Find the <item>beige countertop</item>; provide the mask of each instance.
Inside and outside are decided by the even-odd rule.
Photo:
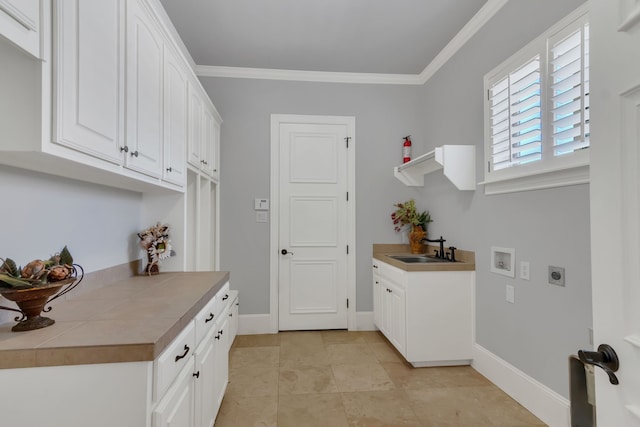
[[[154,276],[134,276],[79,295],[68,300],[52,303],[53,310],[43,315],[56,320],[54,325],[41,329],[23,332],[11,332],[14,322],[0,324],[0,369],[66,365],[145,361],[153,361],[229,279],[229,272],[177,272],[164,273]]]
[[[450,262],[448,261],[428,263],[406,263],[390,257],[390,255],[415,255],[410,253],[410,246],[407,244],[373,244],[373,258],[377,259],[381,261],[406,271],[475,271],[475,254],[474,252],[457,249],[455,255],[457,262]],[[440,247],[426,245],[424,254],[431,255]]]

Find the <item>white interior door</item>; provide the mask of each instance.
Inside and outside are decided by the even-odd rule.
[[[273,218],[278,224],[279,259],[278,263],[279,299],[279,330],[343,329],[348,327],[347,295],[348,271],[348,233],[349,221],[347,196],[348,186],[348,158],[347,138],[351,137],[349,126],[344,124],[318,123],[279,123],[279,218]]]
[[[596,368],[596,402],[597,422],[598,426],[640,426],[640,173],[640,24],[640,0],[590,0],[591,46],[591,130],[591,223],[594,336],[596,346],[605,343],[613,347],[620,359],[620,367],[616,374],[620,385],[612,385],[603,370]]]

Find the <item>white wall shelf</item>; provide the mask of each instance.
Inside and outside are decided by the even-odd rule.
[[[443,170],[444,175],[460,190],[475,190],[476,186],[475,159],[475,146],[471,145],[443,145],[402,165],[394,167],[394,173],[395,177],[408,186],[424,186],[424,175],[440,170]]]

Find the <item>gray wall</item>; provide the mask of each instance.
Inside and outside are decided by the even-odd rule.
[[[3,196],[3,207],[0,211],[0,222],[2,229],[0,236],[0,258],[10,257],[19,265],[24,265],[34,259],[46,259],[67,245],[76,263],[80,264],[87,273],[125,263],[141,258],[143,254],[139,248],[136,233],[141,230],[142,195],[139,193],[102,186],[0,165],[0,192]],[[16,315],[6,311],[0,311],[0,322],[12,320]],[[13,306],[0,297],[0,305]]]
[[[590,348],[588,330],[592,326],[589,221],[589,186],[584,185],[503,195],[485,196],[481,185],[473,195],[455,193],[444,178],[430,178],[421,196],[434,215],[432,230],[445,235],[456,246],[476,251],[477,311],[477,343],[563,395],[568,396],[567,356],[581,348]],[[450,61],[421,90],[421,108],[425,119],[421,130],[427,148],[445,143],[477,145],[477,182],[483,181],[483,76],[583,2],[579,0],[541,0],[534,2],[523,0],[512,0]],[[491,246],[511,247],[516,249],[516,279],[511,279],[489,271]],[[565,266],[567,279],[565,288],[547,284],[548,265]],[[529,261],[531,266],[531,281],[518,279],[519,261]],[[505,302],[505,285],[515,286],[515,304]],[[517,15],[531,18],[517,22]]]
[[[392,168],[401,162],[402,136],[416,133],[419,117],[417,110],[419,92],[415,86],[389,86],[304,83],[235,79],[203,78],[203,84],[223,118],[221,153],[221,269],[231,271],[233,287],[242,293],[241,314],[269,314],[269,223],[255,223],[254,198],[270,197],[270,114],[298,114],[356,116],[356,125],[357,293],[357,311],[372,311],[371,258],[372,242],[400,242],[401,236],[395,234],[390,218],[393,203],[418,195],[418,190],[406,188],[393,177]],[[247,256],[251,261],[251,268],[247,268]]]
[[[269,225],[254,222],[253,198],[269,197],[270,113],[293,114],[347,115],[356,117],[357,265],[357,311],[372,311],[372,295],[370,259],[372,243],[396,243],[407,240],[394,232],[389,218],[393,203],[415,197],[420,208],[431,210],[434,221],[428,230],[431,236],[444,235],[448,244],[477,252],[477,343],[564,396],[568,396],[567,355],[589,346],[587,328],[591,326],[591,305],[588,186],[584,185],[496,196],[485,196],[481,186],[474,192],[459,192],[440,174],[429,174],[424,188],[407,188],[393,177],[392,167],[400,163],[401,136],[413,134],[414,157],[442,144],[477,144],[478,181],[483,180],[483,75],[580,4],[578,0],[513,0],[423,87],[328,84],[210,78],[203,78],[203,84],[223,117],[221,157],[221,268],[232,272],[233,287],[239,289],[243,297],[242,314],[269,313]],[[490,246],[514,247],[516,251],[516,263],[522,260],[531,262],[531,280],[511,279],[489,272]],[[566,267],[567,286],[562,288],[546,284],[547,265]],[[508,283],[515,286],[515,305],[505,302],[505,287]],[[516,24],[511,24],[516,16],[527,17]],[[247,268],[247,255],[252,261],[251,268]]]

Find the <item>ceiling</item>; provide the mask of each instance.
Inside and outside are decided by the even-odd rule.
[[[264,69],[359,73],[419,74],[482,7],[488,0],[160,0],[196,64],[204,66],[242,67]]]

